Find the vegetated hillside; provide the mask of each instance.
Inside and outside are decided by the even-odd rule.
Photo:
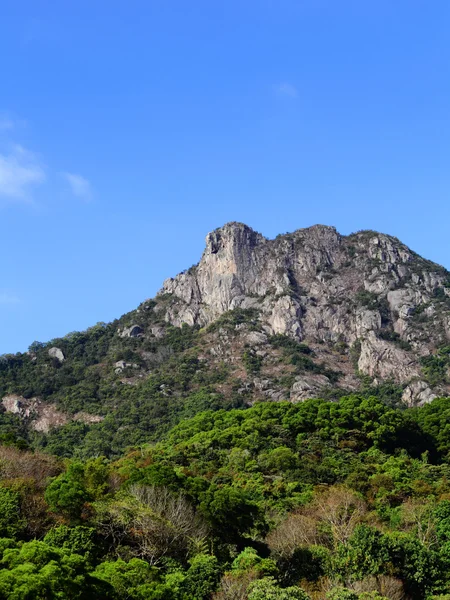
[[[133,449],[113,463],[101,457],[63,463],[57,458],[0,445],[0,589],[0,598],[63,598],[183,600],[427,600],[450,599],[450,479],[449,450],[450,398],[438,399],[419,409],[392,409],[378,399],[349,396],[336,403],[313,399],[301,403],[263,402],[248,409],[206,411],[178,425],[159,444]]]
[[[366,395],[376,393],[390,404],[419,405],[448,393],[450,301],[449,272],[418,256],[394,238],[366,230],[343,238],[332,227],[316,226],[269,240],[242,224],[230,223],[210,234],[200,263],[165,283],[157,298],[143,302],[138,309],[109,324],[98,324],[85,332],[73,333],[45,344],[34,342],[27,354],[7,355],[0,358],[1,436],[19,436],[28,444],[62,456],[118,455],[128,446],[157,440],[174,424],[205,409],[244,407],[259,401],[278,400],[301,401],[312,396],[333,399],[357,391]]]
[[[259,600],[450,600],[450,403],[449,392],[448,272],[420,258],[393,238],[368,231],[341,238],[334,229],[320,226],[267,240],[244,225],[230,224],[208,236],[206,250],[199,264],[165,284],[161,293],[121,319],[46,343],[34,342],[27,353],[1,357],[0,369],[0,599]]]

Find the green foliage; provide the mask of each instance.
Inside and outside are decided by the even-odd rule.
[[[378,530],[365,525],[359,525],[350,539],[347,545],[341,545],[335,560],[334,568],[338,573],[346,575],[354,580],[361,580],[368,576],[375,575],[383,573],[390,558],[388,549],[383,536]]]
[[[374,293],[366,290],[362,289],[355,294],[355,301],[357,305],[361,306],[370,310],[378,310],[381,316],[382,322],[385,323],[389,321],[390,315],[389,306],[387,301],[385,297],[381,297]]]
[[[395,344],[400,348],[407,351],[411,350],[412,348],[411,344],[407,341],[403,340],[397,332],[387,329],[382,329],[378,334],[380,338],[386,341],[391,342]]]
[[[269,341],[272,346],[276,348],[280,348],[284,349],[292,354],[299,354],[312,355],[313,351],[305,344],[299,342],[288,336],[280,334],[277,334],[270,337]]]
[[[308,600],[310,597],[301,588],[292,586],[293,587],[281,588],[279,587],[273,578],[268,577],[257,581],[250,586],[250,592],[248,596],[248,600]]]
[[[329,591],[329,600],[384,600],[377,582],[389,578],[400,592],[416,600],[426,600],[450,593],[450,445],[450,399],[440,398],[419,409],[395,408],[396,386],[386,383],[383,388],[367,388],[363,394],[344,396],[336,403],[317,398],[296,404],[285,402],[259,402],[249,409],[221,409],[222,396],[204,385],[188,395],[185,416],[211,404],[213,408],[181,421],[159,443],[134,447],[114,463],[102,457],[66,461],[63,474],[59,468],[44,472],[61,474],[48,481],[37,472],[30,452],[23,454],[15,448],[0,446],[0,534],[11,539],[0,539],[0,598],[125,598],[140,600],[211,600],[213,593],[220,600],[228,593],[246,595],[249,600],[309,598],[303,588],[325,597],[329,580],[356,590],[360,584],[370,591],[357,593],[343,587]],[[189,353],[178,360],[170,384],[180,390],[186,377],[201,377],[201,368]],[[146,383],[150,391],[158,387],[160,379]],[[92,439],[84,443],[103,445],[106,440]],[[28,541],[38,534],[44,541]]]
[[[115,591],[114,597],[118,599],[127,598],[131,600],[175,600],[174,596],[169,586],[166,585],[158,569],[151,566],[146,562],[137,558],[133,558],[128,563],[120,559],[113,562],[106,562],[99,564],[92,575],[99,580],[108,583]]]
[[[274,576],[278,574],[278,570],[274,560],[267,558],[261,558],[253,547],[247,547],[235,558],[232,564],[232,572],[237,573],[243,573],[251,571],[258,574],[259,577],[268,576]]]
[[[85,484],[84,477],[84,466],[80,463],[72,463],[67,471],[54,479],[46,489],[45,498],[51,510],[55,512],[59,512],[71,521],[75,522],[79,520],[85,504],[93,499],[89,493]]]
[[[273,347],[278,348],[283,350],[284,356],[286,361],[295,366],[297,373],[309,372],[326,375],[332,382],[336,382],[339,378],[340,373],[327,369],[324,365],[314,362],[311,357],[315,355],[312,350],[305,344],[296,341],[288,336],[277,334],[269,338],[269,341]]]
[[[359,595],[355,592],[346,588],[335,588],[328,593],[326,597],[327,600],[358,600]]]
[[[238,325],[247,324],[251,328],[257,325],[259,317],[259,310],[252,308],[248,309],[237,308],[224,313],[210,325],[208,327],[209,332],[217,331],[222,328],[229,331],[234,330]]]
[[[446,398],[435,398],[432,403],[427,404],[419,409],[415,409],[413,412],[418,423],[422,430],[433,439],[439,452],[445,457],[450,451],[450,398]]]
[[[421,357],[420,361],[422,366],[422,373],[424,378],[429,384],[434,386],[448,382],[447,381],[447,372],[450,365],[450,358],[447,346],[446,348],[439,349],[438,354]]]
[[[34,540],[14,548],[4,549],[1,562],[0,577],[0,597],[20,600],[33,599],[39,600],[96,598],[101,599],[113,598],[112,589],[108,584],[101,582],[90,575],[88,566],[84,558],[76,554],[66,554],[63,550],[52,547],[43,542]]]
[[[93,527],[80,526],[70,527],[63,525],[50,529],[43,541],[50,546],[60,548],[70,554],[74,553],[83,556],[88,562],[92,562],[96,556],[100,553],[101,548],[101,544],[96,531]]]
[[[261,356],[257,355],[256,352],[250,349],[248,349],[244,352],[242,360],[248,374],[253,375],[251,374],[256,374],[260,372],[263,360]]]
[[[259,514],[259,509],[257,504],[251,500],[249,494],[242,490],[231,486],[218,487],[212,486],[204,497],[201,508],[213,524],[216,530],[223,538],[231,542],[250,530]]]
[[[217,558],[211,555],[199,554],[190,561],[190,565],[185,578],[182,584],[182,592],[185,600],[201,600],[210,598],[212,593],[217,589],[221,573]]]
[[[26,524],[25,519],[21,516],[20,503],[20,498],[19,493],[4,487],[0,487],[0,536],[13,538],[19,534],[24,528]]]

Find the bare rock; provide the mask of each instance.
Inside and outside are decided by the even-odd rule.
[[[31,424],[32,429],[45,433],[47,433],[53,428],[63,426],[69,422],[69,417],[65,414],[58,410],[54,404],[47,404],[41,403],[37,412],[37,417]]]
[[[297,377],[295,382],[292,386],[290,392],[290,397],[291,401],[296,402],[302,401],[310,398],[319,397],[321,393],[325,388],[330,387],[330,381],[326,376],[320,375],[312,375],[306,376]]]
[[[64,362],[65,358],[64,354],[61,349],[60,349],[56,347],[53,347],[48,350],[48,354],[51,358],[55,358],[56,359],[60,362]]]
[[[139,365],[135,363],[128,363],[123,360],[118,360],[114,365],[114,370],[116,374],[120,374],[124,369],[128,368],[139,369]]]
[[[433,393],[429,385],[425,382],[420,380],[416,380],[409,384],[405,389],[402,396],[402,401],[408,406],[421,406],[430,402],[438,396]]]
[[[164,337],[165,333],[165,330],[163,326],[158,325],[151,327],[151,329],[150,330],[152,335],[159,339],[160,338]]]
[[[260,332],[253,331],[248,333],[245,337],[245,342],[251,346],[256,346],[261,345],[267,343],[267,335],[261,332]]]
[[[356,332],[357,338],[360,338],[366,336],[368,332],[374,331],[378,331],[381,327],[381,316],[378,310],[357,309],[355,317]]]
[[[273,304],[271,314],[268,316],[267,321],[271,329],[274,334],[284,334],[289,335],[295,338],[302,339],[302,334],[300,322],[301,307],[298,301],[291,297],[286,295],[279,298]]]
[[[131,337],[135,338],[140,337],[142,336],[144,332],[142,328],[140,326],[136,325],[132,325],[132,326],[125,328],[122,330],[118,330],[118,333],[120,337]]]
[[[45,403],[40,399],[35,397],[29,399],[13,394],[3,397],[2,403],[6,411],[17,414],[22,418],[30,421],[31,428],[37,431],[47,433],[51,428],[61,426],[65,424],[69,421],[69,417],[58,409],[55,404]]]
[[[358,368],[361,372],[369,375],[373,377],[379,377],[387,379],[393,379],[399,382],[407,381],[420,375],[420,369],[414,356],[390,343],[376,337],[375,332],[368,332],[367,337],[361,340],[361,353],[358,362]]]
[[[28,418],[35,413],[36,409],[40,405],[41,401],[39,398],[35,398],[27,399],[21,396],[13,394],[3,396],[2,403],[7,413],[8,412],[18,415],[23,418]]]
[[[78,421],[80,421],[86,424],[92,424],[102,422],[104,419],[104,417],[100,415],[95,415],[81,411],[80,411],[73,416],[73,420]]]

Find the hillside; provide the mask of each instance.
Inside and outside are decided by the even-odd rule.
[[[111,324],[98,324],[86,331],[44,343],[34,342],[27,353],[0,357],[1,435],[18,436],[30,445],[69,457],[74,451],[83,456],[119,454],[127,446],[159,439],[172,425],[203,410],[249,406],[259,401],[278,400],[301,401],[314,396],[332,400],[357,391],[366,395],[375,393],[391,405],[418,406],[449,393],[448,366],[450,362],[450,274],[442,267],[420,257],[395,238],[369,230],[342,237],[333,227],[315,226],[269,240],[241,223],[230,223],[206,236],[206,247],[199,263],[172,279],[166,280],[159,294]]]
[[[0,357],[0,600],[55,600],[60,599],[127,600],[450,600],[450,411],[449,274],[441,267],[419,257],[394,238],[373,232],[360,232],[344,238],[331,227],[317,226],[268,240],[244,225],[231,223],[208,235],[205,252],[197,265],[165,282],[160,293],[120,319],[44,343],[33,342],[27,353]]]

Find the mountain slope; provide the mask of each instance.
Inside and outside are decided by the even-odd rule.
[[[23,437],[27,442],[62,455],[78,451],[87,455],[119,453],[125,446],[159,438],[171,425],[204,409],[246,406],[262,400],[299,400],[319,396],[335,400],[349,392],[378,393],[388,402],[415,405],[449,393],[448,379],[450,320],[450,274],[443,268],[418,256],[395,238],[367,230],[343,237],[334,228],[318,225],[269,240],[241,223],[230,223],[208,235],[200,263],[172,279],[166,280],[160,293],[120,319],[43,344],[33,343],[28,354],[4,355],[0,361],[0,393],[4,410],[0,420],[0,435]]]
[[[357,365],[359,371],[372,377],[393,379],[402,384],[413,382],[404,397],[410,401],[428,399],[430,394],[422,380],[421,358],[446,345],[450,334],[450,275],[445,269],[418,256],[395,238],[369,231],[360,232],[346,237],[339,235],[333,227],[315,226],[269,240],[242,224],[230,223],[208,235],[203,257],[197,266],[164,283],[163,292],[174,297],[165,317],[177,327],[183,323],[204,325],[213,321],[224,312],[236,307],[259,309],[263,327],[269,334],[284,334],[309,343],[325,345],[328,350],[319,353],[324,355],[337,344],[342,350],[353,345],[359,353]]]

